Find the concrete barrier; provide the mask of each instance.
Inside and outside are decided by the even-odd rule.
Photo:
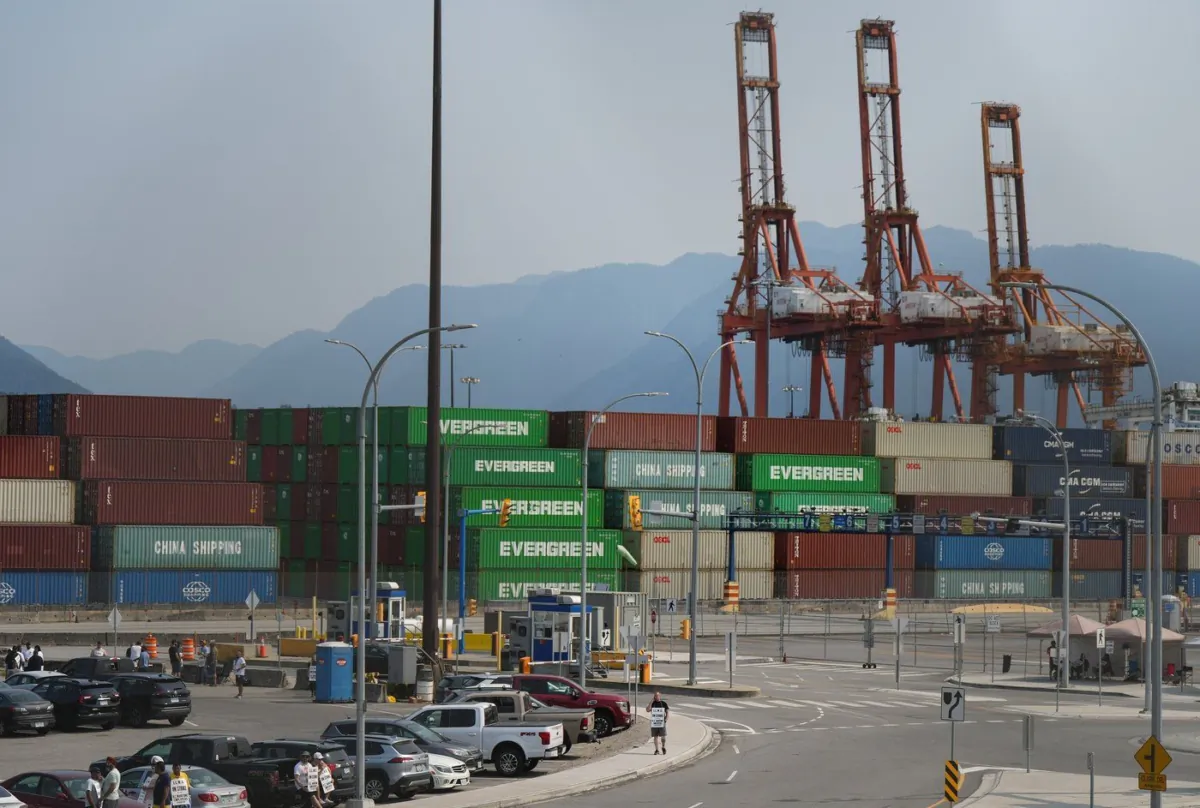
[[[285,688],[288,682],[288,677],[284,669],[251,666],[247,668],[248,680],[248,687]]]
[[[281,637],[279,641],[279,650],[280,656],[287,657],[301,657],[305,659],[310,659],[316,652],[317,639],[293,638]]]

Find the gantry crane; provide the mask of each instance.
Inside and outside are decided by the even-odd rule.
[[[992,339],[974,357],[974,376],[1004,374],[1013,376],[1013,411],[1025,407],[1025,375],[1049,376],[1057,386],[1056,423],[1066,428],[1069,414],[1069,395],[1072,390],[1081,411],[1086,415],[1087,403],[1078,386],[1082,383],[1101,393],[1101,407],[1111,408],[1130,390],[1133,367],[1146,365],[1146,358],[1128,329],[1108,325],[1069,294],[1046,287],[1047,280],[1042,270],[1031,268],[1018,105],[1006,103],[984,103],[981,112],[981,122],[988,230],[991,290],[996,297],[1010,300],[1019,317],[1020,334],[1014,344]],[[972,391],[972,416],[992,414],[996,411],[995,384]],[[1035,284],[1033,289],[1017,289],[1001,286],[1007,282]],[[1112,420],[1104,421],[1108,429],[1116,425]]]
[[[883,408],[895,410],[895,353],[897,344],[919,346],[933,358],[931,417],[941,420],[946,387],[950,389],[957,417],[965,417],[954,376],[951,359],[973,357],[982,345],[1002,339],[1017,330],[1012,313],[1001,297],[990,297],[974,289],[958,275],[935,271],[920,228],[918,212],[910,205],[904,172],[896,36],[893,20],[862,20],[856,34],[865,236],[865,273],[858,286],[873,299],[880,314],[881,329],[860,331],[847,344],[845,371],[845,415],[849,418],[865,412],[872,404],[870,390],[875,345],[883,349]],[[872,70],[871,58],[882,56],[883,70]]]
[[[835,418],[842,418],[828,357],[845,352],[845,345],[861,341],[860,333],[878,327],[878,310],[872,298],[839,279],[834,269],[810,267],[794,216],[796,210],[787,203],[781,154],[779,83],[774,14],[745,11],[734,26],[739,124],[742,263],[734,277],[734,289],[719,317],[719,329],[723,342],[745,333],[754,340],[754,416],[768,416],[770,340],[779,339],[799,344],[812,355],[809,389],[809,416],[820,417],[822,392],[826,392]],[[734,349],[728,347],[721,355],[719,414],[730,415],[731,391],[735,388],[742,415],[751,415]]]

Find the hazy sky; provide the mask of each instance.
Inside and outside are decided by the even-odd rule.
[[[16,341],[98,356],[144,347],[175,349],[205,336],[266,343],[302,328],[328,328],[368,299],[427,276],[431,0],[174,2],[6,2],[0,26],[0,279],[0,333]],[[1183,90],[1200,65],[1194,49],[1172,35],[1200,19],[1192,2],[994,2],[792,1],[773,5],[779,32],[784,158],[790,196],[801,217],[836,226],[861,219],[853,30],[864,15],[897,19],[909,193],[924,223],[984,229],[978,101],[1005,100],[1021,104],[1031,231],[1036,243],[1104,242],[1200,259],[1185,176],[1200,112]],[[614,261],[665,262],[685,251],[737,251],[737,142],[732,25],[744,4],[719,0],[445,0],[445,277],[448,284],[475,284]]]

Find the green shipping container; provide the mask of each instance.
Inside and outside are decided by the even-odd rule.
[[[638,489],[682,489],[694,485],[695,452],[674,452],[610,450],[589,452],[589,486],[597,488]],[[701,453],[701,488],[711,490],[730,490],[734,488],[734,455],[722,453]]]
[[[788,491],[850,493],[876,493],[880,491],[880,465],[878,459],[871,457],[773,454],[738,455],[737,466],[738,489],[749,491]]]
[[[510,522],[508,528],[582,527],[582,506],[581,491],[569,488],[467,487],[450,489],[452,514],[461,509],[499,509],[504,498],[511,500]],[[588,498],[588,527],[603,527],[604,513],[603,492],[591,489]],[[470,516],[467,527],[493,527],[499,525],[499,514]]]
[[[475,597],[479,602],[526,600],[530,590],[553,587],[578,592],[580,583],[578,575],[566,570],[536,568],[523,570],[487,571],[478,573],[476,579],[475,594],[471,595],[469,585],[468,597]],[[603,590],[618,591],[620,574],[613,570],[598,571],[593,575],[589,569],[588,591]]]
[[[755,496],[756,510],[761,513],[801,514],[806,513],[894,513],[896,506],[895,496],[883,494],[848,494],[781,492],[757,492]]]
[[[605,527],[616,530],[627,530],[631,528],[628,509],[628,496],[637,494],[641,499],[641,509],[646,510],[660,510],[690,514],[693,506],[693,492],[637,489],[610,490],[604,491]],[[737,511],[753,511],[754,495],[746,492],[700,491],[700,526],[701,530],[724,529],[726,517]],[[643,515],[643,529],[682,529],[691,527],[691,521],[683,518]]]
[[[548,413],[545,411],[458,407],[441,409],[440,414],[442,442],[462,446],[507,446],[546,447],[548,442]],[[390,436],[394,444],[420,446],[427,444],[426,407],[400,407],[393,410]]]
[[[278,529],[279,539],[280,555],[281,559],[285,558],[288,554],[290,546],[293,522],[289,521],[279,521],[274,526]]]
[[[247,432],[247,425],[249,414],[249,410],[241,409],[234,409],[234,440],[245,441]]]
[[[303,483],[307,481],[308,450],[308,446],[292,446],[291,482],[296,483]]]
[[[357,443],[358,435],[357,428],[358,410],[351,408],[323,408],[322,413],[322,442],[326,445],[348,445]]]
[[[424,485],[426,473],[425,459],[426,453],[425,448],[398,446],[389,449],[387,463],[387,478],[389,483],[393,485]]]
[[[510,527],[470,530],[467,537],[468,569],[498,570],[534,568],[580,570],[581,529],[514,529]],[[617,548],[621,543],[621,533],[614,530],[588,529],[588,570],[614,570],[620,568],[620,559]]]
[[[262,447],[255,445],[247,446],[246,461],[247,482],[260,482],[262,477]]]
[[[294,420],[292,408],[281,408],[276,411],[276,431],[272,438],[276,445],[290,445],[292,442],[293,420]]]
[[[423,524],[407,528],[405,532],[405,546],[403,558],[410,567],[423,567],[425,556],[425,544],[426,528]]]
[[[147,569],[202,570],[249,570],[278,569],[280,560],[279,531],[274,527],[248,526],[244,527],[142,526],[107,526],[96,528],[93,539],[93,569],[103,571]]]
[[[341,561],[357,563],[358,557],[358,533],[356,524],[340,523],[337,526],[337,540],[335,554],[336,560]],[[368,524],[368,543],[370,540],[370,528]],[[370,549],[368,544],[368,557]]]
[[[261,425],[261,440],[263,445],[268,446],[279,445],[278,435],[279,427],[278,422],[280,410],[273,408],[266,408],[261,411],[260,419]]]
[[[281,591],[284,596],[297,599],[311,597],[314,593],[306,590],[309,588],[305,573],[305,560],[289,560],[282,563],[280,569],[282,581]]]
[[[303,547],[305,559],[318,560],[321,555],[321,550],[322,526],[320,522],[304,522]]]
[[[467,486],[580,487],[582,483],[581,471],[582,465],[580,453],[574,450],[533,448],[481,447],[462,446],[454,448],[450,461],[450,485]]]
[[[293,519],[292,488],[291,484],[276,484],[276,508],[275,517],[276,521],[289,520]]]

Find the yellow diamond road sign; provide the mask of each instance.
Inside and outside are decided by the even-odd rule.
[[[1136,753],[1135,759],[1145,774],[1150,775],[1158,775],[1163,773],[1172,761],[1172,758],[1156,737],[1150,736]]]

